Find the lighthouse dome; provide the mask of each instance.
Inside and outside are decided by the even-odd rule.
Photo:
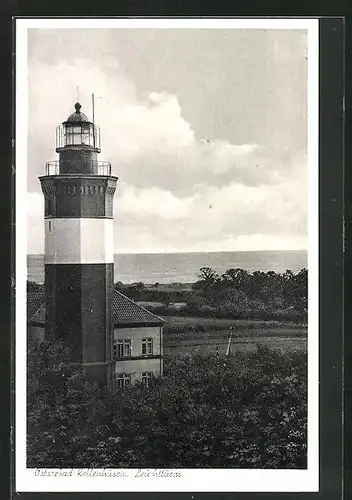
[[[89,122],[89,121],[86,115],[80,111],[81,107],[80,103],[77,102],[75,105],[75,112],[70,115],[67,120],[66,123],[69,122]]]

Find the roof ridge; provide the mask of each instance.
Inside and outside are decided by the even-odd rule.
[[[148,314],[157,318],[163,322],[165,323],[166,321],[165,319],[153,313],[147,309],[142,306],[138,304],[133,300],[124,294],[119,291],[115,289],[114,288],[114,292],[115,292],[123,297],[133,304],[138,308],[148,313]]]

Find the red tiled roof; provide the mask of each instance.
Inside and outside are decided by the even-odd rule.
[[[142,324],[145,325],[162,325],[165,321],[165,320],[137,304],[127,297],[114,289],[112,300],[113,317],[114,325]],[[33,292],[27,292],[27,323],[45,324],[44,290]]]
[[[161,317],[157,316],[141,306],[137,304],[127,297],[121,293],[114,289],[112,302],[113,306],[113,314],[114,324],[142,323],[145,324],[162,324],[165,322]]]
[[[27,323],[29,323],[33,321],[33,319],[42,308],[43,310],[44,302],[44,289],[27,293]],[[43,322],[45,319],[45,313],[44,318]]]

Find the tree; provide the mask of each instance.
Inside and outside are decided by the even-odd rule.
[[[254,271],[251,276],[251,278],[249,282],[248,290],[248,294],[251,299],[256,299],[263,300],[264,296],[263,292],[262,291],[264,285],[266,281],[266,276],[264,272],[258,271]]]
[[[119,281],[117,282],[116,282],[114,286],[117,291],[123,292],[124,290],[124,286],[123,282]]]
[[[163,306],[168,307],[172,304],[172,302],[170,294],[166,293],[164,295],[163,293],[161,297]]]
[[[219,301],[218,295],[221,287],[218,286],[221,284],[220,276],[212,269],[208,267],[202,267],[198,275],[198,281],[193,285],[193,289],[197,291],[203,297],[204,301],[204,305],[210,305],[212,306]]]
[[[294,279],[294,283],[292,295],[293,301],[295,306],[297,310],[302,310],[307,309],[308,303],[308,271],[306,268],[297,273]]]
[[[243,291],[241,292],[247,293],[248,289],[248,284],[250,277],[249,273],[245,270],[238,268],[234,269],[228,269],[221,277],[223,281],[228,283],[232,285],[237,289]]]
[[[144,283],[140,281],[141,282],[133,283],[133,286],[139,290],[143,290],[145,287]]]
[[[212,269],[208,267],[203,267],[200,269],[199,276],[198,274],[199,281],[203,282],[206,284],[212,284],[216,283],[219,279],[219,275]]]
[[[287,271],[284,275],[283,294],[286,306],[290,306],[297,310],[302,312],[306,310],[308,305],[308,270],[305,268],[299,272],[295,275],[291,271]]]
[[[268,271],[265,275],[262,285],[262,293],[265,301],[271,308],[275,308],[282,305],[284,300],[283,297],[283,279],[281,274],[273,271]]]
[[[199,280],[193,285],[194,297],[185,298],[188,304],[192,303],[192,314],[201,314],[206,311],[209,316],[211,310],[212,315],[223,314],[227,317],[240,318],[254,318],[258,319],[283,318],[294,320],[305,320],[307,308],[307,272],[305,268],[296,275],[287,269],[283,274],[272,271],[265,272],[259,271],[249,272],[239,268],[231,268],[220,276],[208,266],[200,269]],[[197,308],[196,302],[200,302]]]
[[[301,353],[284,354],[264,348],[250,354],[236,353],[227,357],[226,362],[218,356],[186,356],[165,358],[165,375],[153,381],[149,388],[140,383],[121,389],[107,389],[86,382],[80,371],[68,364],[69,355],[62,345],[45,343],[40,346],[35,344],[29,345],[28,384],[28,431],[27,454],[29,467],[89,467],[106,468],[133,467],[202,468],[217,467],[302,468],[306,467],[307,370],[306,355]]]

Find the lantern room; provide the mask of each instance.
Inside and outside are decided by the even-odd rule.
[[[81,107],[80,103],[75,103],[75,112],[70,115],[66,121],[56,128],[56,149],[58,153],[63,148],[79,146],[84,147],[93,148],[99,152],[100,152],[100,130],[94,123],[90,122],[85,114],[80,111]]]

